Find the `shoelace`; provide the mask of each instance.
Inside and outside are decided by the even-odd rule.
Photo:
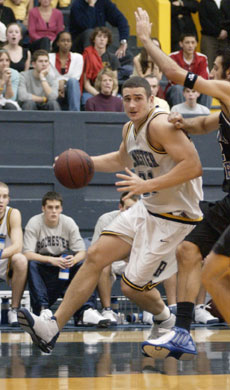
[[[48,309],[46,309],[42,311],[41,316],[44,320],[51,320],[52,315],[53,316],[52,312]]]

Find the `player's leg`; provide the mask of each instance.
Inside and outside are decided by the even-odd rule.
[[[101,302],[102,307],[103,309],[101,313],[104,318],[108,320],[110,320],[111,325],[117,325],[117,318],[116,313],[112,311],[111,304],[111,299],[112,285],[114,280],[111,274],[112,272],[111,268],[112,269],[111,265],[109,265],[102,270],[97,287],[98,292]]]
[[[177,307],[177,272],[171,276],[171,277],[163,281],[168,306],[171,312],[176,315]]]
[[[124,241],[117,236],[108,235],[106,236],[101,236],[97,242],[89,248],[87,258],[85,262],[77,273],[73,279],[66,292],[64,298],[55,315],[55,317],[48,318],[38,317],[28,312],[28,310],[24,309],[19,310],[18,318],[19,322],[23,329],[30,333],[33,340],[43,351],[50,352],[52,349],[58,336],[59,332],[71,317],[87,300],[97,286],[101,271],[104,267],[121,258],[125,258],[130,253],[130,244]]]
[[[205,263],[202,272],[202,281],[205,287],[212,297],[218,309],[224,318],[227,323],[230,323],[230,311],[229,307],[230,297],[230,225],[224,232],[214,246],[212,250],[205,260]]]

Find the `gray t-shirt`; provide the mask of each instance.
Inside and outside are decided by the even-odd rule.
[[[104,214],[99,217],[95,226],[94,233],[92,239],[92,244],[97,241],[101,233],[105,228],[107,226],[111,223],[120,212],[120,210],[116,210]]]
[[[40,80],[35,78],[33,73],[33,69],[22,72],[21,71],[18,90],[18,99],[21,103],[27,100],[32,100],[32,94],[38,96],[44,96],[44,92],[41,81]],[[58,96],[58,80],[54,78],[50,72],[49,72],[47,76],[46,77],[48,83],[52,91],[51,92],[48,97],[48,100],[56,100]]]
[[[59,222],[57,226],[53,228],[47,226],[44,221],[44,213],[37,215],[33,216],[28,222],[25,228],[24,239],[24,245],[23,252],[33,252],[38,253],[42,255],[51,255],[58,256],[66,251],[70,250],[76,253],[80,251],[85,250],[85,245],[83,240],[80,234],[79,229],[77,225],[73,219],[65,215],[60,214],[59,218]]]
[[[185,102],[175,105],[171,108],[171,112],[177,112],[181,114],[181,115],[186,114],[206,115],[210,114],[210,110],[205,106],[197,103],[195,108],[189,108],[187,104]]]

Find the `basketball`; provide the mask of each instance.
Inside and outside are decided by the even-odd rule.
[[[85,186],[90,182],[93,177],[94,173],[94,165],[92,160],[89,155],[85,152],[79,149],[69,149],[60,154],[56,162],[55,161],[54,172],[56,177],[61,184],[66,187],[72,189],[76,189],[81,188]]]

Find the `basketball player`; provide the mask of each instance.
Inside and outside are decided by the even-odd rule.
[[[122,92],[125,112],[131,120],[124,125],[122,142],[118,151],[93,157],[94,166],[96,171],[105,172],[117,172],[125,169],[125,173],[118,173],[116,185],[119,192],[128,191],[129,193],[124,200],[134,195],[142,195],[140,199],[130,208],[122,213],[109,225],[96,243],[89,248],[86,261],[77,274],[70,285],[61,304],[54,317],[46,318],[39,317],[22,308],[17,316],[21,325],[32,337],[35,343],[45,352],[51,351],[58,336],[59,332],[71,316],[91,294],[98,282],[102,269],[115,261],[129,256],[129,260],[122,278],[122,292],[144,310],[154,314],[154,318],[161,328],[170,328],[174,322],[174,316],[165,305],[158,290],[155,288],[156,284],[169,277],[176,271],[175,248],[203,217],[199,207],[199,202],[202,197],[201,163],[194,145],[182,131],[175,131],[173,125],[168,122],[168,115],[162,111],[151,109],[153,102],[150,85],[145,79],[138,77],[132,77],[123,84]],[[135,173],[130,170],[134,166]]]
[[[8,323],[14,327],[18,326],[17,315],[17,311],[20,305],[21,298],[25,287],[27,276],[27,258],[21,253],[22,249],[23,236],[21,222],[21,215],[19,210],[8,206],[9,202],[9,187],[4,183],[0,181],[0,278],[8,282],[12,288],[12,294],[11,307],[8,313]]]
[[[143,45],[167,78],[186,87],[219,99],[222,111],[211,115],[185,119],[179,114],[174,113],[170,114],[170,120],[177,128],[193,134],[204,134],[216,130],[219,126],[218,139],[221,150],[225,177],[222,189],[227,192],[227,196],[211,205],[206,204],[205,217],[201,223],[186,237],[184,242],[180,245],[177,252],[178,266],[178,295],[176,327],[164,337],[144,343],[143,348],[145,353],[155,358],[173,356],[177,358],[195,353],[189,347],[194,343],[189,333],[194,305],[200,287],[201,275],[201,264],[203,259],[211,252],[206,261],[202,272],[204,285],[213,298],[218,308],[226,321],[230,323],[230,312],[229,303],[230,299],[229,268],[230,253],[229,246],[230,182],[230,80],[230,48],[218,52],[211,73],[211,80],[204,79],[184,70],[153,44],[150,38],[151,26],[147,12],[139,8],[136,13],[137,29],[137,34]]]

